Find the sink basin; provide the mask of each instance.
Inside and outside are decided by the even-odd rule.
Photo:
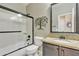
[[[45,38],[49,40],[47,41],[54,42],[65,43],[70,43],[71,41],[65,39],[55,38],[51,38],[47,37],[49,38]]]
[[[72,43],[74,41],[67,39],[60,39],[58,40],[68,42]]]
[[[50,39],[48,40],[53,41],[63,43],[68,43],[73,44],[71,43],[76,44],[78,43],[79,45],[79,41],[69,39],[65,39],[55,38],[51,38],[47,37],[46,39]]]
[[[76,43],[76,44],[79,43],[79,41],[75,40],[68,40],[69,42]]]

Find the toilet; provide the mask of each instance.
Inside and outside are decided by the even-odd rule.
[[[42,41],[39,39],[44,39],[41,37],[37,37],[37,35],[34,39],[34,44],[27,47],[26,48],[26,55],[29,56],[34,56],[39,55],[37,54],[38,50],[42,44]]]
[[[42,46],[42,43],[41,39],[45,39],[43,37],[35,36],[34,39],[34,44],[38,46]]]
[[[29,56],[34,56],[36,53],[38,49],[38,46],[34,45],[29,45],[31,46],[26,47],[26,55]]]

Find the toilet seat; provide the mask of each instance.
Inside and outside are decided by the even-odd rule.
[[[27,55],[31,55],[36,53],[38,49],[38,46],[34,45],[29,45],[31,46],[26,47],[26,53]]]

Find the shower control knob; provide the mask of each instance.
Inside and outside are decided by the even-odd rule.
[[[27,41],[31,40],[29,39],[25,40]]]
[[[28,38],[31,38],[30,34],[29,36],[28,34]]]

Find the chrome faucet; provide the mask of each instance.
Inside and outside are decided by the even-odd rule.
[[[62,39],[65,39],[65,36],[61,36],[58,38]]]

